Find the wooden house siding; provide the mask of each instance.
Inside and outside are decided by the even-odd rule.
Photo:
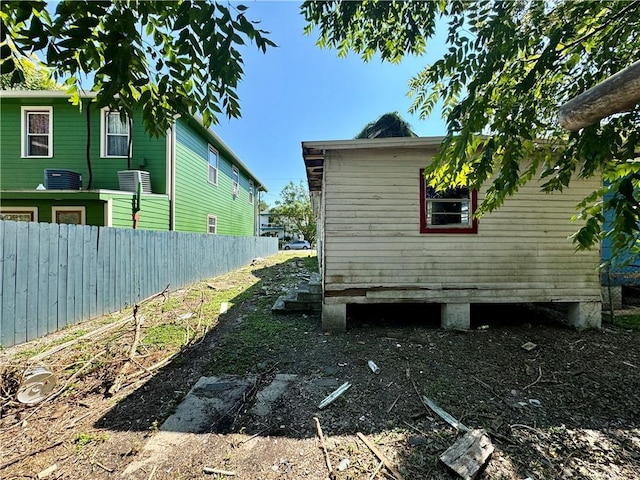
[[[162,195],[144,195],[143,193],[140,204],[139,219],[137,228],[141,230],[154,230],[165,231],[169,229],[169,201],[168,196]],[[132,205],[133,195],[112,195],[111,199],[112,219],[112,227],[132,228]]]
[[[344,150],[328,151],[324,160],[323,207],[323,265],[325,296],[354,295],[354,303],[366,290],[366,301],[412,300],[443,302],[464,298],[468,302],[574,301],[583,300],[599,301],[598,251],[575,252],[575,247],[569,237],[579,226],[569,221],[578,202],[599,186],[599,179],[575,180],[566,192],[547,195],[541,192],[538,182],[531,182],[506,201],[503,207],[481,218],[477,234],[420,234],[420,172],[434,152],[421,149],[396,149]],[[478,200],[482,201],[485,191],[479,191]]]
[[[87,137],[86,100],[83,111],[69,103],[66,98],[2,98],[2,115],[0,115],[0,130],[2,134],[2,160],[0,164],[0,189],[33,189],[44,180],[44,168],[60,168],[73,170],[81,174],[83,179],[82,187],[86,190],[89,180],[89,173],[86,156]],[[152,191],[156,193],[166,193],[166,138],[150,138],[144,130],[140,112],[133,119],[131,168],[145,170],[150,172]],[[53,144],[53,158],[21,158],[21,106],[52,106]],[[92,189],[119,189],[117,170],[127,170],[127,158],[101,158],[100,144],[101,126],[101,111],[91,106],[90,128],[91,132],[90,145],[92,176]]]
[[[254,205],[248,202],[248,184],[249,180],[243,171],[239,168],[240,177],[239,192],[235,198],[232,194],[232,172],[233,164],[218,145],[212,144],[218,152],[218,177],[216,186],[208,182],[208,148],[209,142],[185,121],[179,119],[176,125],[176,174],[175,222],[176,230],[185,230],[206,233],[208,215],[217,216],[217,233],[224,235],[254,235]]]

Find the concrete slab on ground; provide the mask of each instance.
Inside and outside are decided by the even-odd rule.
[[[156,463],[166,455],[167,450],[178,448],[188,440],[190,436],[206,431],[213,423],[232,408],[255,383],[256,376],[243,377],[230,376],[226,377],[201,377],[179,405],[176,410],[162,425],[159,430],[147,443],[141,455],[141,459],[131,463],[122,474],[123,478],[129,476],[146,465]]]

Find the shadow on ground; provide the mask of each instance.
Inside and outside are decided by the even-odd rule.
[[[498,449],[482,478],[637,478],[640,473],[640,334],[620,329],[581,333],[564,327],[557,320],[564,315],[544,307],[520,305],[472,306],[472,332],[448,332],[440,330],[438,305],[361,306],[349,307],[349,332],[330,336],[321,331],[319,315],[272,316],[270,309],[277,296],[303,279],[306,266],[297,258],[275,266],[254,271],[261,281],[240,295],[245,299],[219,318],[220,322],[199,345],[182,352],[173,362],[120,402],[97,422],[96,427],[119,431],[153,431],[172,413],[201,375],[230,382],[249,379],[245,392],[220,411],[213,411],[197,433],[203,451],[166,452],[168,460],[185,463],[173,472],[189,472],[188,462],[217,462],[246,473],[238,478],[321,478],[324,474],[321,454],[305,467],[291,459],[296,447],[303,451],[317,435],[312,418],[318,417],[328,439],[334,464],[350,458],[350,466],[336,478],[369,478],[377,462],[361,460],[367,450],[355,440],[356,431],[373,437],[408,478],[449,478],[436,458],[455,441],[456,431],[423,405],[421,398],[424,394],[470,428],[486,428]],[[261,393],[280,375],[295,375],[265,411],[255,412]],[[287,461],[268,459],[267,471],[261,461],[279,452],[273,443],[261,450],[259,440],[289,442]],[[328,408],[319,410],[318,403],[345,381],[353,386]],[[366,364],[373,359],[382,371],[374,375]],[[241,464],[240,459],[255,458],[255,465]],[[250,445],[256,445],[244,457],[240,453]],[[535,345],[530,351],[522,348],[526,342]]]

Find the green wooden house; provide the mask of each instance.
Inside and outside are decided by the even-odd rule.
[[[205,128],[198,117],[178,118],[164,137],[150,138],[144,130],[140,113],[131,119],[121,117],[119,113],[93,107],[91,94],[83,96],[83,111],[70,103],[68,95],[60,91],[1,91],[0,96],[0,219],[82,224],[102,226],[249,236],[258,234],[259,194],[267,189],[213,130]]]

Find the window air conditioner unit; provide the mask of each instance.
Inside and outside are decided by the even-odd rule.
[[[82,186],[82,175],[79,173],[74,171],[62,169],[44,169],[44,185],[47,190],[80,190]]]
[[[137,187],[138,183],[142,184],[142,193],[152,193],[151,188],[149,172],[138,170],[126,170],[124,171],[118,171],[119,189],[122,191],[137,192]]]

